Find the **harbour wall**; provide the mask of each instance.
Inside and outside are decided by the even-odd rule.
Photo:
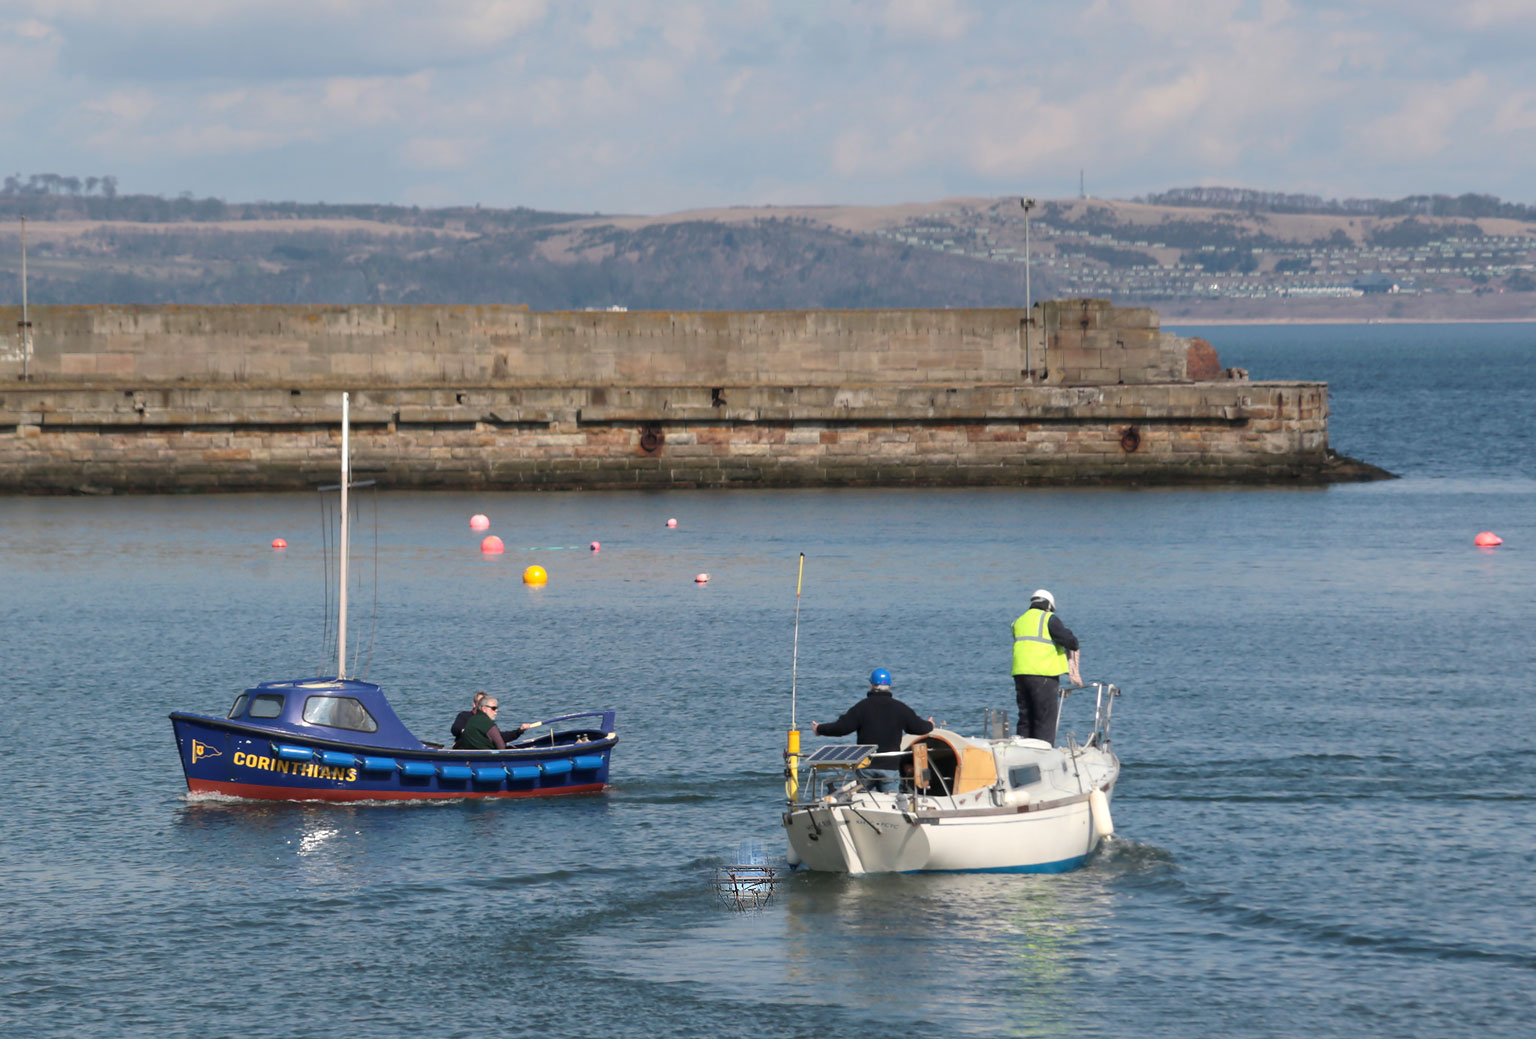
[[[1065,300],[1023,309],[775,312],[535,312],[515,306],[279,307],[33,307],[30,356],[14,332],[0,354],[0,493],[38,493],[303,489],[335,478],[341,391],[351,390],[355,470],[388,486],[426,488],[610,488],[1325,481],[1373,476],[1328,451],[1326,385],[1306,382],[1250,382],[1242,372],[1221,369],[1209,345],[1161,332],[1154,310],[1118,308],[1099,300]],[[0,327],[17,328],[20,308],[0,308]]]

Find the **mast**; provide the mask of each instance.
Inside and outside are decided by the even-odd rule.
[[[340,512],[339,565],[339,605],[337,667],[337,677],[339,681],[346,678],[348,564],[350,551],[349,534],[349,513],[348,494],[350,478],[349,451],[349,393],[342,392]]]

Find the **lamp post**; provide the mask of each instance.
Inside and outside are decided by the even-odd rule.
[[[1024,218],[1026,242],[1025,259],[1025,301],[1026,317],[1029,316],[1031,304],[1030,279],[1030,211],[1036,206],[1036,198],[1021,198],[1020,205],[1024,212]]]
[[[1030,338],[1028,330],[1032,325],[1030,274],[1030,211],[1037,204],[1033,197],[1020,198],[1020,204],[1024,214],[1026,244],[1025,255],[1025,287],[1024,356],[1024,368],[1027,378],[1032,380],[1032,370],[1030,352]]]
[[[22,319],[19,323],[23,366],[21,380],[30,382],[31,338],[31,324],[28,313],[26,231],[25,217],[21,216]]]

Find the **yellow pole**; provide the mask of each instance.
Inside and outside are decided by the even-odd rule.
[[[790,729],[787,736],[787,748],[785,754],[786,765],[785,772],[785,789],[787,800],[793,804],[798,798],[798,762],[800,751],[800,730]]]
[[[799,556],[796,593],[796,608],[792,665],[791,727],[788,732],[785,756],[785,790],[787,799],[791,804],[797,800],[798,788],[798,760],[800,752],[800,731],[797,726],[796,703],[796,691],[798,648],[798,626],[805,557],[803,551]]]

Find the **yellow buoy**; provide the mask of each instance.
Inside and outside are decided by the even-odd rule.
[[[541,567],[537,565],[533,565],[526,568],[523,573],[523,580],[525,584],[532,585],[543,585],[547,583],[548,576],[545,570]]]

